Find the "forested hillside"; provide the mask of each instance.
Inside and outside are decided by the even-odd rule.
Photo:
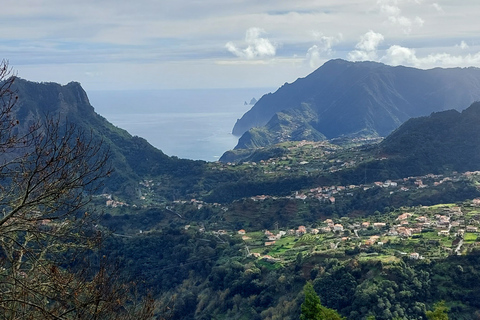
[[[323,306],[349,319],[423,319],[444,300],[451,319],[477,319],[480,308],[478,301],[480,273],[478,266],[480,214],[479,136],[480,104],[475,103],[462,112],[447,111],[408,121],[383,140],[366,138],[315,141],[283,142],[271,147],[228,153],[224,162],[207,163],[168,157],[145,141],[113,126],[96,114],[80,85],[37,84],[19,80],[15,91],[22,96],[12,110],[14,117],[10,124],[20,133],[30,121],[48,111],[61,126],[71,122],[90,139],[91,151],[111,158],[97,167],[105,184],[87,188],[74,184],[68,194],[82,201],[71,212],[62,192],[25,210],[0,228],[21,240],[28,240],[14,228],[21,222],[34,235],[55,236],[60,230],[66,238],[54,239],[60,246],[48,247],[56,261],[43,262],[48,275],[62,274],[55,281],[76,278],[70,284],[84,283],[87,291],[71,291],[64,297],[75,297],[75,292],[86,298],[95,287],[108,302],[102,312],[118,317],[117,298],[121,307],[163,319],[298,319],[302,311],[305,283],[311,283]],[[16,273],[12,263],[1,276],[37,283],[39,273],[22,266],[22,273]],[[47,167],[59,168],[63,157],[49,163],[53,148],[38,154]],[[22,248],[4,244],[1,257],[21,257]],[[76,174],[89,171],[90,158],[80,157]],[[58,313],[65,309],[58,294],[50,306]],[[24,187],[11,189],[2,195],[12,207],[16,198],[7,198]],[[85,146],[72,132],[71,141],[61,146]],[[85,239],[85,247],[68,246],[70,239]],[[49,243],[42,240],[28,245],[29,251]],[[48,186],[32,193],[42,201],[42,195],[48,193]],[[51,191],[62,186],[53,174]],[[74,171],[60,175],[75,180]],[[44,171],[33,170],[33,178]],[[56,198],[61,200],[61,208],[55,205]],[[13,181],[23,181],[20,173]],[[15,308],[8,304],[10,314]]]

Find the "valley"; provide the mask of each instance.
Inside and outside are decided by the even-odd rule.
[[[20,97],[13,112],[17,132],[28,132],[28,119],[39,118],[45,105],[55,115],[69,114],[68,118],[82,132],[91,132],[92,140],[108,154],[108,175],[95,190],[83,212],[76,212],[71,221],[85,222],[88,232],[102,237],[101,245],[88,252],[85,257],[116,268],[111,273],[113,283],[132,284],[138,298],[152,297],[155,317],[161,319],[297,319],[305,296],[303,289],[306,283],[311,283],[323,305],[350,319],[421,319],[441,301],[445,301],[454,319],[474,319],[480,307],[476,298],[480,293],[479,251],[480,203],[480,103],[474,103],[462,111],[441,111],[408,120],[383,139],[377,135],[343,136],[333,139],[287,141],[252,149],[237,149],[226,152],[218,162],[196,161],[167,156],[144,140],[114,126],[95,112],[78,82],[62,86],[51,83],[38,84],[18,79],[16,89]],[[53,221],[47,216],[39,221],[39,230],[54,230],[67,224]],[[82,263],[74,262],[70,268],[77,268]],[[62,125],[67,123],[67,118],[60,117]]]

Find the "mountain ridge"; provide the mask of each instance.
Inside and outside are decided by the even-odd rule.
[[[276,113],[299,108],[306,103],[319,116],[314,120],[307,121],[312,127],[328,139],[344,136],[372,135],[386,136],[409,118],[427,115],[432,112],[446,110],[452,108],[459,110],[475,101],[480,99],[480,68],[455,68],[445,69],[439,68],[424,70],[401,66],[394,67],[375,62],[352,62],[339,59],[331,60],[304,78],[300,78],[290,84],[286,83],[275,92],[264,95],[242,118],[237,120],[232,132],[239,137],[256,127],[264,131],[266,125]],[[242,148],[251,144],[244,141],[235,148]],[[255,137],[255,129],[249,133]]]

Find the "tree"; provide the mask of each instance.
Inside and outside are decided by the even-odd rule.
[[[307,283],[304,287],[305,300],[301,307],[301,313],[300,320],[316,320],[320,319],[321,308],[321,304],[320,299],[314,290],[313,286],[311,282],[307,282]]]
[[[311,282],[307,282],[304,288],[305,300],[301,307],[301,311],[300,320],[340,320],[344,319],[335,310],[327,308],[321,305],[321,302],[319,297],[316,293]]]
[[[426,311],[426,315],[427,319],[432,320],[449,320],[448,313],[449,308],[445,305],[445,301],[440,301],[442,302],[437,302],[434,306],[434,310],[432,311]]]
[[[152,307],[149,303],[139,307],[129,297],[130,288],[117,282],[108,271],[107,264],[103,259],[98,263],[89,262],[86,254],[97,248],[102,237],[100,232],[93,227],[90,214],[84,211],[101,182],[110,172],[107,164],[109,155],[99,139],[59,117],[48,116],[25,123],[20,123],[16,108],[18,99],[13,88],[15,79],[6,61],[1,61],[0,66],[0,313],[3,319],[125,319],[133,318],[146,319],[152,314]],[[132,308],[126,308],[129,300]]]

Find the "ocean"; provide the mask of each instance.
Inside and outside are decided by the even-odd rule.
[[[243,88],[241,89],[197,89],[138,91],[92,91],[87,93],[91,104],[99,114],[118,127],[126,130],[131,134],[145,138],[148,142],[168,155],[189,159],[211,161],[217,161],[225,151],[233,149],[238,141],[238,137],[233,136],[231,132],[237,119],[250,109],[253,105],[245,105],[245,100],[248,104],[252,98],[259,99],[262,95],[274,90],[270,88]]]

